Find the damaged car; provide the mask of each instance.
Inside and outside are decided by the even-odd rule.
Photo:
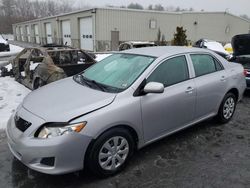
[[[150,47],[156,46],[157,45],[153,42],[145,41],[130,41],[122,43],[119,46],[118,50],[121,51],[135,48],[139,48]]]
[[[242,64],[245,70],[246,81],[248,91],[250,88],[250,34],[240,34],[242,35],[237,35],[233,37],[231,42],[232,44],[233,51],[233,55],[230,61]]]
[[[208,49],[216,53],[221,56],[227,60],[229,60],[231,57],[230,53],[225,50],[221,43],[220,43],[216,41],[205,39],[201,39],[194,43],[193,47],[203,48]]]
[[[50,83],[67,77],[72,76],[81,72],[96,62],[92,56],[82,50],[68,47],[56,47],[56,46],[44,48],[45,47],[33,48],[27,48],[22,51],[12,60],[10,65],[7,65],[10,67],[1,67],[1,76],[6,76],[13,75],[17,81],[29,88],[33,90]]]

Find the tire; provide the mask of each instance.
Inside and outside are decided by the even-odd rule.
[[[90,146],[86,154],[85,161],[85,165],[91,172],[100,177],[105,177],[113,175],[121,171],[126,165],[129,159],[133,154],[135,147],[135,142],[132,136],[128,130],[121,128],[114,128],[105,132],[94,141]],[[115,139],[117,144],[116,143],[117,147],[115,145]],[[116,150],[115,148],[120,148]]]
[[[33,85],[33,90],[37,89],[45,85],[46,85],[44,81],[42,79],[38,78],[36,78]]]
[[[223,100],[220,106],[217,116],[217,120],[221,123],[225,123],[229,122],[232,118],[234,114],[236,106],[237,101],[236,100],[236,96],[232,93],[227,93],[223,99]]]

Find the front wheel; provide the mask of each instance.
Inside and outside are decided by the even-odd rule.
[[[217,119],[222,123],[226,123],[230,121],[233,116],[234,112],[235,112],[236,104],[236,98],[234,94],[232,93],[227,93],[224,98],[220,106],[219,111],[217,115]]]
[[[134,141],[132,136],[128,130],[120,128],[114,128],[102,134],[91,146],[86,158],[86,164],[89,169],[95,174],[103,177],[112,175],[117,173],[124,168],[128,160],[132,156],[134,149]]]

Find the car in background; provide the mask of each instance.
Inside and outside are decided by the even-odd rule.
[[[119,49],[117,50],[121,51],[130,49],[135,48],[150,47],[155,46],[157,45],[153,42],[145,41],[129,41],[127,42],[122,43],[119,45]]]
[[[250,88],[250,34],[240,34],[242,35],[237,35],[233,37],[231,42],[233,50],[233,55],[230,61],[235,62],[242,64],[245,70],[246,81],[248,91]]]
[[[225,50],[221,43],[220,43],[216,41],[205,39],[201,39],[194,43],[193,47],[203,48],[211,50],[216,53],[218,54],[227,60],[229,60],[231,57],[230,53]]]
[[[8,43],[8,39],[4,39],[4,38],[1,34],[0,36],[0,52],[5,51],[10,51],[10,47]]]
[[[224,48],[228,53],[233,54],[233,49],[231,43],[226,43],[224,46]]]
[[[83,72],[71,77],[50,84],[30,93],[9,119],[6,131],[10,150],[15,157],[31,169],[49,174],[63,174],[87,168],[94,173],[101,176],[108,176],[117,173],[123,169],[136,149],[139,149],[155,141],[209,118],[214,117],[222,123],[229,122],[233,116],[237,103],[241,99],[246,86],[242,65],[235,63],[228,63],[225,59],[209,50],[195,48],[166,46],[164,47],[154,47],[131,49],[111,55],[90,67]]]
[[[21,83],[27,87],[33,90],[38,88],[42,86],[66,77],[72,76],[81,72],[96,62],[91,55],[86,52],[82,50],[65,46],[61,46],[49,45],[49,46],[33,48],[26,48],[19,53],[12,61],[11,59],[11,65],[6,66],[1,68],[1,76],[6,76],[13,75],[17,81]]]

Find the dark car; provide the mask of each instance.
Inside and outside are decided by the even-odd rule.
[[[10,51],[10,47],[8,43],[8,39],[4,39],[4,38],[1,34],[0,36],[0,52],[5,51]]]
[[[237,35],[233,37],[231,42],[233,50],[233,56],[230,60],[230,61],[235,62],[242,64],[245,70],[245,71],[247,86],[248,91],[250,88],[250,34],[240,34],[242,35]]]
[[[153,42],[137,41],[131,41],[122,43],[119,45],[119,49],[117,50],[121,51],[130,49],[135,48],[150,47],[155,46],[157,45]]]
[[[30,48],[26,48],[19,53],[16,58],[11,61],[12,69],[9,71],[7,71],[6,67],[1,68],[2,76],[13,75],[17,81],[21,83],[27,87],[33,90],[47,84],[66,77],[72,76],[81,72],[96,62],[91,55],[84,51],[80,49],[72,48],[62,46],[60,47],[52,47],[44,48],[46,47]]]

